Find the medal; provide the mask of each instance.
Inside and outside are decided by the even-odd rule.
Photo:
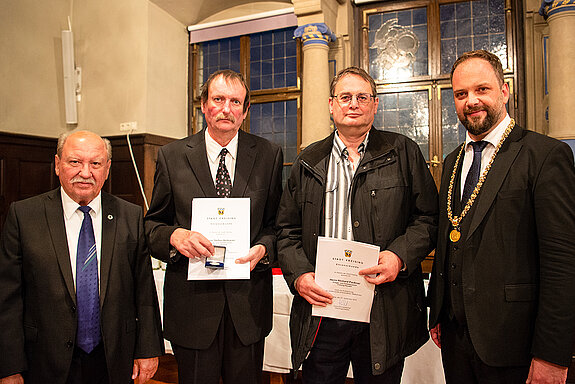
[[[456,229],[454,229],[450,232],[449,237],[452,243],[458,242],[461,236],[461,233]]]
[[[510,118],[510,122],[498,143],[490,159],[490,160],[479,179],[470,197],[463,208],[459,216],[453,215],[452,208],[454,184],[459,164],[465,149],[465,144],[461,146],[461,148],[457,156],[450,179],[447,194],[447,216],[453,227],[449,234],[449,238],[452,243],[455,243],[459,241],[461,237],[461,233],[459,230],[459,226],[462,219],[466,216],[478,195],[497,154],[506,139],[515,125],[515,121]]]

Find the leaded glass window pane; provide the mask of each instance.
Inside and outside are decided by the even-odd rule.
[[[375,117],[374,126],[378,129],[400,133],[414,140],[419,146],[426,160],[429,160],[429,99],[427,90],[421,91],[413,91],[382,94],[378,94],[379,98],[378,110]]]
[[[276,88],[293,87],[297,86],[297,43],[293,36],[295,27],[292,27],[283,29],[258,33],[250,35],[250,89],[257,90]]]
[[[223,69],[230,69],[240,73],[240,37],[235,37],[231,38],[221,39],[201,43],[201,47],[199,53],[198,68],[199,74],[199,83],[203,84],[212,73]]]
[[[409,10],[386,12],[368,15],[369,31],[369,73],[376,80],[386,80],[395,81],[417,76],[428,75],[428,45],[427,22],[427,8],[414,8]]]
[[[441,119],[442,123],[443,159],[460,144],[465,141],[466,130],[459,122],[456,111],[455,106],[452,89],[450,88],[441,89]]]
[[[250,111],[250,133],[254,134],[276,143],[282,147],[284,155],[284,162],[289,163],[293,163],[297,155],[297,100],[292,100],[264,103],[252,104]]]
[[[459,56],[468,51],[480,49],[484,49],[498,55],[503,65],[503,70],[507,69],[507,49],[504,0],[478,0],[440,5],[441,53],[441,73],[449,73],[452,65]]]

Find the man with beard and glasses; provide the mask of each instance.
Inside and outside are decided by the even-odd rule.
[[[565,143],[519,127],[507,113],[505,105],[509,98],[509,87],[504,81],[502,66],[497,56],[482,50],[465,53],[454,63],[451,73],[452,88],[458,117],[467,130],[466,142],[445,158],[440,193],[440,214],[437,246],[429,290],[431,337],[441,349],[447,383],[565,383],[575,335],[575,182],[572,150]]]
[[[152,256],[167,262],[164,291],[164,337],[171,341],[178,365],[178,383],[219,384],[221,376],[223,383],[261,383],[264,341],[272,326],[272,275],[270,265],[276,254],[274,222],[281,193],[283,155],[280,147],[264,139],[240,130],[250,105],[249,89],[242,75],[230,70],[214,72],[203,85],[201,95],[201,109],[208,127],[196,134],[162,147],[158,152],[152,201],[145,219],[145,227]],[[210,257],[215,254],[214,246],[201,232],[191,231],[192,199],[206,197],[242,197],[250,199],[250,251],[236,262],[249,263],[251,272],[249,280],[231,280],[193,281],[187,280],[189,259]]]

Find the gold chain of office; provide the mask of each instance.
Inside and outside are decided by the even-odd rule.
[[[447,212],[448,218],[453,227],[449,235],[450,240],[453,242],[459,241],[461,234],[459,227],[460,222],[466,215],[472,206],[481,188],[484,183],[488,173],[497,154],[503,143],[515,125],[514,119],[511,120],[499,142],[496,147],[494,152],[489,162],[478,181],[472,193],[460,215],[461,216],[454,216],[452,212],[453,188],[455,178],[461,156],[464,151],[466,145],[463,144],[457,156],[450,180],[447,198]]]

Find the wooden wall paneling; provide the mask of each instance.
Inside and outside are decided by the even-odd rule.
[[[107,192],[139,205],[145,207],[143,198],[141,194],[139,184],[129,151],[128,143],[125,136],[108,137],[112,144],[112,165],[109,178],[104,187]],[[162,146],[174,140],[173,139],[160,136],[147,134],[138,134],[134,135],[130,135],[130,141],[138,170],[148,203],[151,198],[153,187],[153,180],[158,149]]]
[[[54,156],[56,152],[57,139],[0,132],[0,231],[3,227],[9,205],[13,202],[34,196],[48,191],[57,187],[59,183],[54,171]]]

